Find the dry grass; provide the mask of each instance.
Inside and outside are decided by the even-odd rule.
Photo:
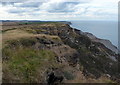
[[[8,31],[2,34],[2,36],[3,40],[2,38],[3,42],[4,42],[8,40],[17,39],[18,38],[31,36],[32,34],[25,32],[21,30],[15,29],[17,30],[14,30]]]
[[[50,35],[42,34],[35,34],[29,33],[25,31],[19,29],[15,29],[15,30],[6,31],[6,32],[2,34],[2,44],[4,47],[5,42],[10,40],[14,40],[22,38],[36,37],[44,37],[50,39],[56,39],[60,40],[61,39],[57,36]]]

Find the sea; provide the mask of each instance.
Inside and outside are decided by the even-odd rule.
[[[118,47],[118,22],[116,21],[71,21],[72,25],[71,23],[71,27],[78,29],[84,32],[88,32],[91,33],[97,37],[101,39],[106,39],[111,41],[111,43],[117,47]]]

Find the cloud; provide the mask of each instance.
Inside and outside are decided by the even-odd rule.
[[[43,3],[39,2],[26,2],[22,3],[17,3],[13,5],[16,7],[20,7],[27,8],[25,7],[29,8],[28,7],[32,8],[33,7],[38,7]]]
[[[13,5],[14,5],[14,2],[1,2],[2,6]]]
[[[9,13],[12,13],[19,14],[27,11],[24,9],[19,9],[21,10],[15,9],[11,10],[8,10]]]
[[[112,20],[113,19],[117,19],[117,1],[119,0],[107,0],[103,1],[97,0],[64,0],[35,0],[37,1],[29,0],[0,0],[0,1],[2,4],[2,8],[0,8],[2,11],[1,10],[0,16],[3,19],[9,18],[18,19],[31,19],[54,20],[75,20],[86,19],[84,20],[91,19],[108,19],[108,18]],[[3,13],[7,16],[4,18],[4,17],[1,13]]]
[[[74,7],[76,5],[80,3],[77,2],[61,2],[57,3],[52,3],[44,4],[40,7],[44,9],[41,10],[45,10],[51,13],[56,13],[54,12],[58,13],[69,12],[73,12],[75,10]],[[47,7],[45,9],[44,6],[47,5]]]

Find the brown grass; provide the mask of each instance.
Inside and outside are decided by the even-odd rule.
[[[20,39],[18,38],[23,38],[36,37],[44,37],[50,39],[59,39],[59,40],[61,39],[57,36],[50,35],[42,34],[35,34],[29,33],[25,31],[19,29],[15,29],[15,30],[6,31],[6,32],[2,34],[2,44],[4,47],[5,42],[11,40]]]

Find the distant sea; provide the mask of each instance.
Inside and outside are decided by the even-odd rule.
[[[84,32],[88,32],[91,33],[97,37],[102,39],[106,39],[111,41],[113,45],[117,46],[118,48],[118,25],[117,21],[71,21],[72,25],[71,23],[71,27],[76,28]]]

